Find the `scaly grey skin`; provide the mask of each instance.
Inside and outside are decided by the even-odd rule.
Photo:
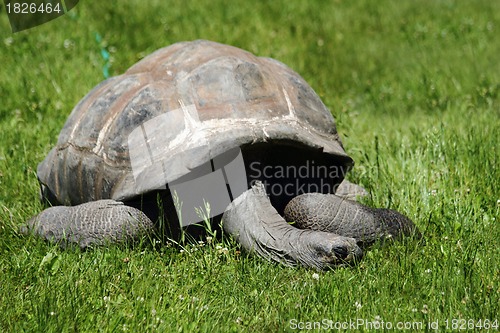
[[[285,220],[295,222],[296,227],[301,228],[328,232],[354,238],[364,246],[369,245],[379,240],[383,240],[389,238],[399,238],[404,235],[410,235],[418,232],[412,221],[405,216],[395,211],[388,209],[381,209],[371,208],[351,200],[347,200],[336,195],[331,194],[307,193],[296,197],[289,202],[285,209]]]
[[[270,202],[262,183],[257,181],[254,186],[235,199],[228,207],[223,216],[224,230],[238,241],[246,251],[256,254],[266,259],[278,262],[288,266],[300,265],[318,270],[355,262],[361,259],[363,253],[359,245],[363,247],[379,240],[418,233],[412,221],[400,213],[387,209],[374,209],[335,195],[312,193],[303,194],[291,200],[285,209],[285,219],[279,215]],[[71,207],[59,206],[48,208],[28,221],[21,231],[25,233],[32,232],[49,241],[58,243],[64,246],[75,244],[83,248],[114,243],[133,242],[154,232],[153,222],[141,211],[114,200],[99,200]],[[285,220],[294,222],[295,226],[288,224]]]
[[[306,267],[311,267],[319,270],[348,263],[352,263],[362,258],[362,251],[357,245],[355,239],[341,236],[327,232],[297,229],[286,222],[277,212],[271,204],[266,194],[264,186],[261,182],[257,182],[254,186],[234,200],[223,215],[223,226],[225,231],[236,239],[246,251],[257,254],[261,257],[281,263],[288,266],[293,266],[300,264]]]
[[[335,195],[346,199],[355,200],[362,197],[368,196],[368,191],[362,187],[356,184],[352,183],[345,179],[338,185],[338,186],[335,192]]]
[[[76,243],[81,249],[93,246],[104,245],[108,243],[120,243],[131,242],[153,233],[154,229],[153,223],[142,211],[125,205],[121,202],[110,200],[100,200],[71,207],[63,206],[56,206],[46,209],[26,222],[28,224],[20,229],[22,233],[33,233],[49,241],[58,243],[64,246]]]

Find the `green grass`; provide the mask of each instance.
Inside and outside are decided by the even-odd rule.
[[[0,331],[15,332],[207,331],[235,332],[244,331],[268,332],[293,330],[289,320],[346,322],[353,320],[432,323],[438,320],[442,331],[446,320],[500,320],[500,173],[499,168],[500,94],[500,2],[491,0],[355,1],[215,1],[207,2],[123,1],[117,6],[112,2],[82,1],[68,15],[34,29],[12,35],[3,6],[0,15]],[[18,226],[43,208],[38,201],[36,167],[56,141],[59,132],[73,106],[103,78],[102,48],[111,53],[110,75],[116,75],[152,51],[180,40],[209,39],[238,46],[260,55],[278,58],[300,73],[320,95],[333,114],[347,150],[358,163],[349,178],[371,190],[372,196],[366,204],[397,209],[413,219],[424,235],[425,245],[413,240],[371,249],[358,266],[320,273],[317,280],[309,269],[289,269],[242,254],[230,239],[209,244],[188,246],[182,253],[178,247],[142,245],[131,248],[118,246],[91,251],[63,250],[17,232]],[[103,37],[100,43],[96,40],[96,32]]]

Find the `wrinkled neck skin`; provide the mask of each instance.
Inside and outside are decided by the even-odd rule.
[[[224,214],[223,219],[224,230],[235,238],[245,250],[255,253],[262,257],[290,266],[300,265],[320,270],[329,267],[333,267],[358,260],[363,255],[355,239],[318,231],[298,229],[290,225],[281,217],[270,203],[262,183],[257,183],[252,188],[233,201]]]

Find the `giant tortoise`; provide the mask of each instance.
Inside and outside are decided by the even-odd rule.
[[[238,48],[208,41],[180,42],[159,50],[141,60],[122,75],[105,80],[84,97],[73,110],[62,130],[56,145],[37,169],[42,199],[53,206],[29,220],[23,230],[63,244],[77,244],[82,248],[110,243],[134,241],[143,236],[164,233],[175,234],[175,230],[208,219],[221,225],[247,251],[290,266],[301,265],[318,269],[355,262],[362,256],[362,248],[378,240],[400,237],[418,232],[410,219],[392,210],[369,208],[351,199],[365,190],[343,179],[354,163],[344,150],[331,113],[304,79],[281,62],[269,58],[257,57]],[[168,226],[159,232],[160,220]]]

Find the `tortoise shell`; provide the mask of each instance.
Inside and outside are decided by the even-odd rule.
[[[178,43],[158,50],[135,64],[122,75],[110,78],[99,84],[75,106],[59,136],[57,145],[38,167],[38,176],[45,195],[62,204],[74,205],[100,199],[127,200],[156,189],[187,174],[216,156],[236,148],[246,146],[260,147],[278,142],[300,145],[336,158],[338,164],[351,165],[352,161],[343,148],[335,127],[334,118],[311,87],[296,73],[280,62],[273,59],[260,57],[235,47],[200,40]],[[137,186],[137,179],[145,180],[141,186]]]

